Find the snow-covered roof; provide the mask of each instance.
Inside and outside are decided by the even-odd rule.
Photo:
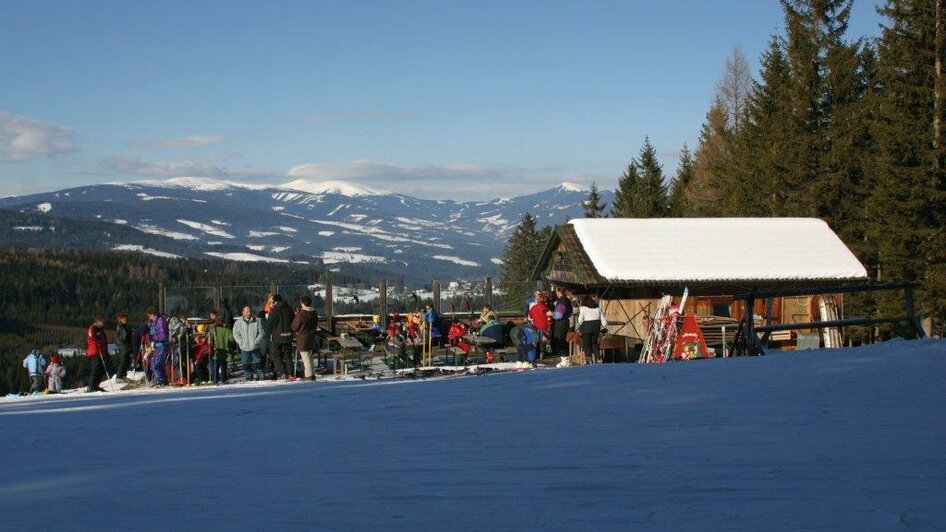
[[[656,219],[602,218],[598,219],[576,219],[569,222],[598,275],[610,280],[637,282],[733,282],[746,281],[867,280],[866,269],[825,222],[814,218],[662,218]]]

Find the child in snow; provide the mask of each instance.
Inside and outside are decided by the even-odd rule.
[[[46,359],[42,352],[38,349],[34,349],[23,359],[23,367],[27,369],[31,382],[31,386],[29,393],[33,395],[38,395],[44,390],[44,373],[47,363]]]
[[[66,371],[64,367],[60,362],[59,357],[56,353],[51,356],[51,364],[45,369],[45,374],[47,378],[47,393],[59,393],[62,389],[62,380],[66,374]]]

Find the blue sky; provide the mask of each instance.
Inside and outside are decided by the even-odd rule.
[[[283,1],[125,2],[59,2],[38,0],[0,2],[0,171],[1,195],[20,194],[100,182],[202,175],[244,182],[285,182],[296,178],[321,179],[339,178],[425,197],[467,199],[533,192],[566,180],[610,188],[649,134],[670,174],[684,141],[692,147],[732,47],[740,45],[757,73],[759,55],[772,33],[781,32],[783,17],[777,0],[560,2],[460,1],[297,2]],[[850,36],[876,35],[880,20],[870,2],[854,2]]]

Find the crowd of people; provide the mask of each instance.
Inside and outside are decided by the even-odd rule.
[[[318,372],[313,357],[319,347],[319,317],[309,296],[303,296],[293,308],[279,293],[267,294],[263,308],[256,311],[246,305],[236,317],[228,305],[204,318],[190,319],[166,316],[153,307],[146,309],[147,324],[136,329],[130,325],[127,313],[116,315],[115,352],[110,355],[105,316],[96,316],[87,329],[85,355],[89,363],[89,376],[85,388],[87,392],[105,391],[101,385],[105,378],[122,384],[131,368],[144,370],[146,383],[157,388],[174,384],[224,384],[228,382],[231,362],[242,361],[244,380],[298,380],[296,357],[302,361],[302,379],[315,380]],[[550,357],[568,358],[569,334],[580,336],[582,356],[591,362],[600,361],[598,338],[608,323],[593,297],[587,295],[577,298],[560,286],[551,291],[538,289],[524,302],[523,325],[513,328],[499,320],[496,312],[489,306],[484,306],[478,318],[468,328],[454,316],[445,335],[441,331],[441,317],[431,304],[401,317],[396,311],[386,323],[377,315],[369,328],[390,347],[406,354],[415,367],[420,364],[425,343],[431,350],[444,344],[468,354],[472,348],[468,335],[472,332],[492,340],[499,348],[509,340],[519,349],[519,360],[535,366],[539,358]],[[30,394],[61,392],[65,370],[57,354],[51,354],[49,360],[40,350],[34,350],[22,361],[31,381]],[[487,350],[485,362],[493,362],[492,352]]]

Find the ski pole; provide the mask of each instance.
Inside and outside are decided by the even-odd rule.
[[[99,352],[99,357],[102,363],[102,366],[107,378],[107,380],[111,380],[111,377],[108,372],[105,362],[104,358],[101,352]]]

